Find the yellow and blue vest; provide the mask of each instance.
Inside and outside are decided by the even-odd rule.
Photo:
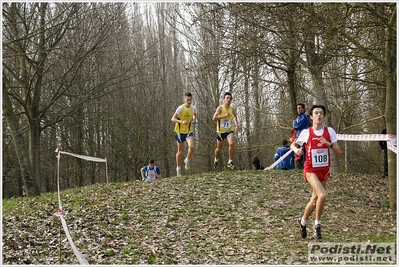
[[[175,127],[174,131],[179,134],[188,134],[194,131],[193,130],[193,129],[191,121],[192,121],[194,112],[193,111],[193,107],[191,104],[190,107],[187,111],[187,107],[186,109],[185,104],[183,104],[182,107],[182,111],[179,115],[178,120],[186,121],[189,123],[186,125],[184,125],[180,123],[175,123]]]
[[[232,109],[231,105],[227,111],[224,105],[220,106],[222,107],[221,114],[220,112],[219,116],[222,116],[226,114],[226,113],[230,113],[230,116],[222,119],[218,120],[216,124],[216,130],[218,134],[222,134],[234,130],[234,126],[232,122],[233,120],[233,107]]]

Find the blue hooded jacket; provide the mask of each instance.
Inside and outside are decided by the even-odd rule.
[[[306,113],[305,112],[300,114],[299,114],[297,118],[294,123],[294,129],[296,129],[296,137],[298,138],[299,135],[303,129],[307,129],[309,126],[309,119]]]

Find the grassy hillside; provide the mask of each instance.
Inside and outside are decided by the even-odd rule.
[[[209,173],[198,175],[167,178],[153,182],[133,182],[95,185],[87,187],[62,191],[63,213],[74,242],[90,264],[304,264],[308,262],[308,243],[316,242],[311,235],[306,239],[301,239],[296,221],[302,214],[311,192],[310,185],[303,181],[302,172],[297,170],[283,171],[244,171]],[[328,196],[322,220],[323,242],[396,242],[396,214],[389,210],[387,179],[369,175],[347,174],[333,174],[327,185]],[[60,259],[60,230],[61,234],[61,264],[78,264],[77,260],[63,232],[59,218],[53,215],[58,207],[57,194],[45,194],[37,198],[26,198],[3,201],[3,249],[2,264],[58,264]],[[308,223],[312,225],[314,218],[313,213]]]

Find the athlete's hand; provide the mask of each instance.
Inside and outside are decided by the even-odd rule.
[[[226,118],[230,116],[230,113],[226,113],[224,117]]]
[[[181,124],[186,125],[188,124],[188,122],[183,120],[182,122],[181,120]]]
[[[295,153],[296,155],[301,156],[302,156],[303,152],[303,147],[302,147],[298,148],[298,149]]]
[[[192,124],[196,124],[197,120],[195,119],[193,119],[192,122]]]
[[[328,146],[330,145],[328,141],[323,137],[323,136],[319,138],[320,143]]]

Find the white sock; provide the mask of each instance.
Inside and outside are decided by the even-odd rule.
[[[189,159],[188,158],[184,159],[187,161],[185,162],[189,162]]]
[[[217,162],[218,162],[218,159],[215,158],[214,161]]]
[[[303,216],[301,219],[301,224],[304,226],[306,226],[306,220],[303,219]]]
[[[233,161],[229,159],[228,162],[229,163],[231,163]]]
[[[320,224],[321,226],[321,221],[319,220],[315,220],[315,225],[316,225]]]
[[[177,170],[181,170],[181,166],[177,166]]]

